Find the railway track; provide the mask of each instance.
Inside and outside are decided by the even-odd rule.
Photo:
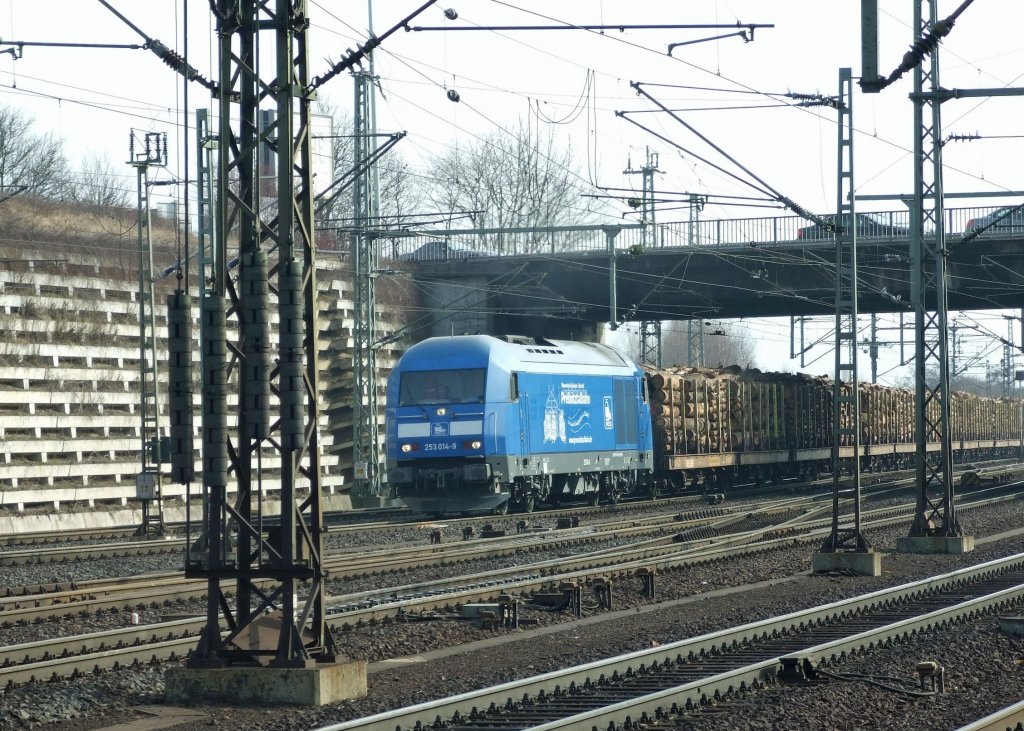
[[[531,594],[562,586],[580,586],[597,578],[604,582],[633,580],[645,572],[649,575],[691,565],[792,546],[799,542],[818,543],[829,528],[822,518],[803,521],[797,517],[776,525],[711,540],[703,539],[675,544],[670,536],[649,540],[625,550],[621,547],[600,549],[571,559],[557,559],[526,566],[406,586],[334,597],[328,608],[328,622],[334,629],[406,616],[424,616],[462,604],[513,596],[527,599]],[[131,627],[76,637],[45,640],[6,648],[0,656],[0,687],[123,666],[179,658],[194,648],[194,637],[206,623],[204,615],[143,627]],[[865,524],[907,522],[907,512],[890,508],[864,515]],[[95,611],[95,605],[70,605],[59,609],[66,612]],[[784,537],[768,537],[781,530],[788,534]],[[726,517],[718,519],[723,525],[734,518]],[[789,535],[790,531],[802,532],[800,536]]]
[[[138,525],[62,529],[57,531],[29,531],[0,536],[0,548],[12,548],[25,545],[36,546],[110,540],[134,540]],[[353,524],[386,526],[398,520],[408,520],[415,519],[407,508],[376,508],[374,509],[356,509],[341,511],[324,511],[324,519],[327,524],[336,527],[342,527]],[[170,522],[164,525],[168,537],[173,538],[184,531],[185,523]]]
[[[413,545],[372,551],[346,552],[335,555],[324,563],[336,580],[362,576],[392,573],[410,569],[466,563],[479,559],[582,546],[590,543],[614,541],[658,534],[671,536],[682,530],[694,530],[709,520],[723,523],[743,519],[722,508],[704,508],[687,514],[608,521],[585,527],[429,546]],[[51,617],[115,609],[128,609],[141,605],[166,603],[174,599],[199,599],[206,595],[206,581],[186,578],[179,570],[131,580],[125,579],[43,584],[21,587],[8,587],[0,601],[0,624],[35,621]]]
[[[1011,705],[965,726],[960,727],[957,731],[1024,731],[1024,701]]]
[[[0,558],[0,567],[72,562],[138,556],[170,555],[185,550],[185,538],[180,535],[185,525],[169,524],[167,535],[149,539],[134,539],[135,526],[130,526],[23,533],[0,538]],[[378,510],[336,511],[324,514],[331,540],[343,541],[345,534],[390,530],[424,524],[423,516],[412,516],[407,509],[386,508]],[[771,488],[757,487],[734,490],[729,493],[730,500],[757,499],[790,493],[795,489],[825,488],[830,493],[816,497],[830,499],[831,479],[799,484],[794,483]],[[584,518],[612,513],[616,508],[607,506],[590,507],[579,505],[545,511],[531,515],[515,516],[511,520],[556,520],[560,518]],[[911,483],[912,478],[903,473],[863,476],[864,498],[870,498],[873,492],[899,489]],[[707,500],[702,496],[685,495],[651,500],[630,501],[621,505],[623,509],[675,506],[694,508]],[[435,521],[456,529],[479,524],[486,516],[473,516]],[[1010,473],[1024,469],[1024,465],[1007,464],[1001,461],[984,469],[989,474]],[[979,469],[973,466],[961,468],[958,472]],[[793,498],[799,500],[813,495]]]
[[[575,564],[562,560],[564,567],[582,568],[588,561],[601,561],[601,565],[613,565],[617,554],[632,560],[679,552],[683,541],[716,540],[724,531],[742,522],[760,522],[776,531],[787,530],[792,533],[820,528],[830,508],[827,494],[791,498],[759,506],[704,507],[687,513],[611,519],[576,528],[428,546],[414,545],[371,551],[350,551],[335,554],[324,563],[334,582],[361,576],[380,575],[434,566],[449,566],[485,559],[563,548],[576,548],[591,543],[630,540],[639,541],[639,548],[625,548],[620,545],[586,554]],[[53,617],[108,610],[129,610],[139,606],[168,604],[176,600],[199,599],[206,595],[206,582],[186,578],[179,570],[149,575],[141,579],[62,582],[7,588],[0,598],[0,624],[35,621]],[[359,594],[355,602],[360,606],[393,603],[395,589]],[[451,591],[453,581],[407,588],[406,594],[439,594]],[[519,568],[499,573],[542,577],[551,574],[558,561],[540,563],[535,571]],[[868,518],[905,516],[908,509],[867,511]],[[741,542],[765,538],[754,531],[744,531],[734,539]],[[789,514],[803,519],[804,526],[793,525],[795,520],[779,520],[777,516]],[[491,584],[498,580],[493,571],[489,573]]]
[[[87,560],[179,553],[185,550],[186,540],[183,536],[173,534],[157,538],[139,540],[129,539],[134,528],[72,531],[66,539],[58,538],[62,533],[24,533],[24,544],[18,536],[9,537],[4,545],[9,547],[27,545],[31,548],[0,551],[0,567],[72,562]],[[403,518],[399,521],[379,521],[338,524],[328,520],[330,539],[343,542],[346,533],[367,533],[421,525],[425,525],[423,517],[408,519],[408,511],[391,511]],[[612,511],[607,507],[580,507],[542,513],[544,519],[553,520],[560,518],[608,514]],[[696,506],[705,502],[702,498],[687,496],[646,503],[632,503],[631,506],[656,505]],[[458,527],[475,525],[481,523],[481,515],[474,518],[456,518],[433,522]],[[118,542],[93,544],[87,542],[99,539],[121,538]]]
[[[386,731],[430,727],[437,723],[466,731],[502,729],[571,730],[577,731],[634,729],[666,724],[674,717],[706,705],[733,692],[782,679],[804,683],[836,658],[923,631],[933,630],[972,617],[1019,605],[1024,599],[1024,553],[1012,557],[850,599],[661,646],[352,721],[322,727],[319,731]]]

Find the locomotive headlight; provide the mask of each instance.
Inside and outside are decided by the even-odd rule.
[[[472,449],[477,450],[481,448],[482,444],[482,442],[478,440],[474,440],[476,441],[472,441],[471,446]]]
[[[445,408],[441,407],[442,408],[438,408],[436,412],[437,416],[441,416],[441,417],[445,416],[447,412]]]
[[[408,453],[412,451],[412,448],[410,444],[406,443],[401,445],[401,451],[404,453]]]

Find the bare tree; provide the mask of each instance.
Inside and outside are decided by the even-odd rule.
[[[30,193],[47,198],[60,198],[65,192],[67,169],[67,161],[63,150],[64,142],[52,133],[36,134],[33,130],[34,120],[29,114],[15,108],[0,106],[0,186],[25,186]]]
[[[981,363],[985,368],[985,373],[966,373],[950,374],[950,391],[955,392],[963,392],[986,397],[1000,397],[1003,393],[1003,384],[1001,368],[997,367],[993,368],[987,363]],[[914,374],[907,374],[893,379],[894,385],[911,390],[915,388]],[[936,367],[928,366],[926,377],[929,383],[936,383],[939,377]]]
[[[370,223],[373,228],[387,230],[401,224],[409,214],[414,213],[419,196],[415,188],[408,164],[397,149],[393,148],[377,161],[380,198],[380,221]],[[351,113],[339,109],[327,101],[317,101],[317,113],[332,117],[331,152],[334,181],[351,178],[354,165],[354,125]],[[322,211],[320,226],[343,231],[352,227],[354,214],[353,189],[349,187]],[[369,146],[371,151],[382,141],[382,137],[371,138]]]
[[[743,367],[756,367],[755,341],[749,337],[742,334],[739,329],[726,322],[717,321],[704,327],[704,364],[708,367],[722,367],[732,365],[739,365]],[[684,320],[663,326],[662,331],[663,362],[667,365],[688,365],[688,343],[687,324]]]
[[[66,197],[73,202],[103,207],[129,207],[135,202],[134,186],[126,166],[115,167],[107,157],[94,153],[83,159],[80,172],[71,175],[67,186]]]
[[[494,132],[468,145],[458,145],[445,154],[434,159],[430,167],[430,179],[426,184],[426,197],[439,214],[473,212],[476,226],[483,228],[537,227],[588,223],[590,209],[580,196],[581,188],[571,145],[561,145],[550,128],[539,131],[521,119],[511,131]],[[488,248],[499,251],[528,253],[549,245],[554,239],[548,234],[497,234],[483,240]],[[571,243],[572,237],[561,235],[557,240],[563,245]]]

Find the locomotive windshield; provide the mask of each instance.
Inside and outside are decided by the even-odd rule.
[[[486,373],[486,369],[454,369],[437,371],[406,371],[401,374],[399,405],[406,406],[462,403],[484,403]]]

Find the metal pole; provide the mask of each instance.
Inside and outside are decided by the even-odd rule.
[[[909,534],[910,538],[954,537],[963,535],[955,514],[950,429],[947,281],[947,270],[941,158],[941,111],[938,48],[925,62],[914,68],[914,108],[914,205],[911,212],[911,296],[915,311],[916,510]],[[926,20],[923,11],[924,0],[915,0],[914,11],[915,43],[937,22],[937,0],[927,0],[929,12]],[[913,542],[903,542],[907,550],[915,550]]]
[[[871,314],[870,326],[871,340],[869,347],[869,351],[871,366],[871,380],[872,384],[877,384],[879,347],[877,337],[877,314],[873,312]]]
[[[307,667],[311,661],[332,662],[337,650],[325,621],[319,428],[316,293],[311,155],[311,83],[309,69],[307,0],[238,0],[232,13],[218,16],[220,74],[216,238],[212,280],[203,303],[205,364],[203,376],[204,490],[211,502],[207,525],[210,549],[206,561],[189,561],[185,575],[208,581],[207,628],[189,662],[189,667],[270,664],[277,667]],[[268,406],[239,387],[238,430],[233,440],[226,417],[228,387],[260,366],[265,355],[273,356],[280,412],[266,424]],[[280,524],[271,526],[264,520],[262,495],[267,489],[262,471],[250,472],[253,460],[259,467],[263,451],[274,449],[280,454]],[[255,179],[261,150],[277,155],[275,204],[261,205],[261,190]],[[266,335],[266,309],[254,307],[275,275],[279,336],[275,343]],[[239,282],[227,278],[227,231],[238,232]],[[255,122],[259,104],[276,103],[276,119],[259,130]],[[226,316],[238,318],[239,346],[227,342]],[[271,39],[262,46],[275,62],[262,64],[256,56],[261,32]],[[236,479],[239,491],[233,506],[226,501],[228,475]],[[221,588],[222,581],[234,581],[236,594],[232,602]],[[229,543],[235,527],[240,540],[234,552]],[[275,78],[260,78],[260,71],[272,67]],[[297,596],[300,585],[309,593]]]
[[[161,439],[160,398],[156,328],[154,272],[151,230],[151,185],[148,174],[150,166],[166,166],[166,152],[161,133],[145,133],[138,142],[142,149],[136,150],[136,139],[133,132],[130,163],[137,170],[137,206],[139,347],[141,468],[136,480],[137,496],[142,502],[142,522],[136,531],[136,535],[147,535],[155,522],[157,532],[163,532],[161,465],[163,458]],[[150,512],[153,504],[157,505],[155,516]]]
[[[839,71],[837,170],[835,319],[835,348],[832,415],[833,429],[832,453],[833,475],[832,527],[820,550],[824,553],[847,551],[867,552],[871,547],[861,530],[860,436],[857,329],[858,309],[857,262],[857,224],[855,204],[852,90],[852,69],[843,68]],[[852,447],[850,466],[853,494],[853,526],[842,526],[840,516],[841,453],[844,447]]]
[[[375,282],[377,266],[378,240],[371,228],[379,225],[379,189],[376,163],[371,163],[364,172],[355,179],[353,189],[354,219],[353,249],[354,253],[353,404],[353,460],[355,472],[356,494],[378,497],[381,491],[379,441],[377,423],[378,393],[375,340],[376,326]],[[371,156],[375,131],[374,114],[374,91],[375,77],[369,72],[354,72],[354,164],[359,167]]]
[[[616,227],[604,227],[607,242],[609,261],[609,321],[610,329],[614,331],[618,328],[617,297],[617,267],[615,245],[615,240],[620,230]]]

